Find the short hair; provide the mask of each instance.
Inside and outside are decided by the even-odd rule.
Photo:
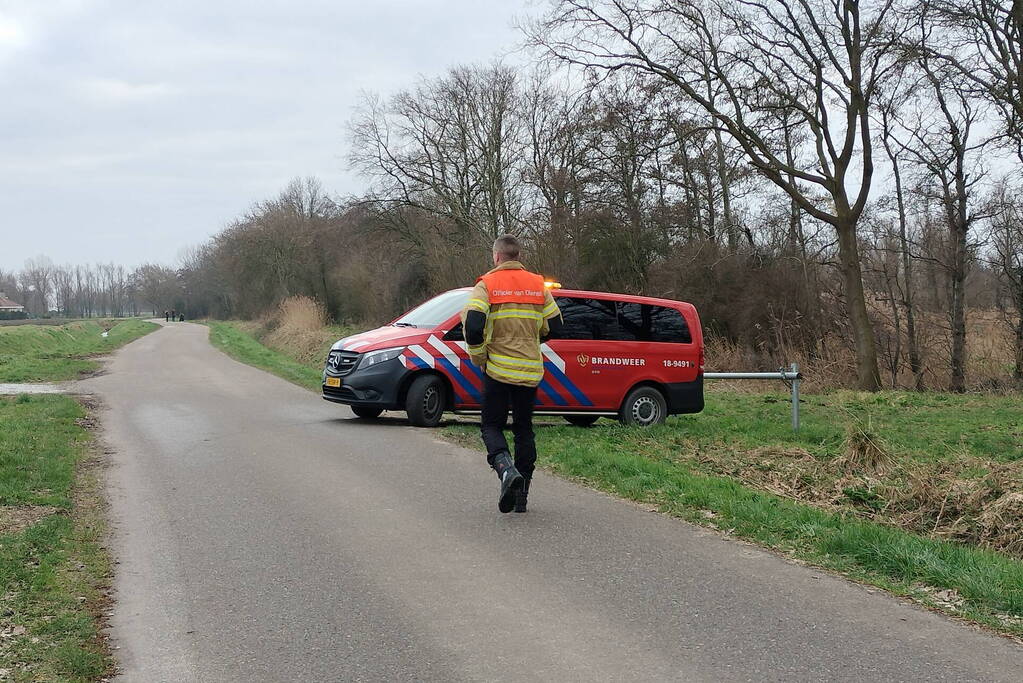
[[[520,253],[520,244],[518,240],[515,236],[509,234],[505,234],[496,239],[493,246],[494,253],[502,255],[508,260],[514,260],[518,258]]]

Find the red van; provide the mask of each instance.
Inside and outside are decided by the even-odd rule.
[[[700,412],[704,407],[703,386],[704,346],[699,316],[691,304],[672,300],[596,292],[555,289],[552,293],[565,321],[561,334],[542,345],[546,373],[537,393],[536,414],[561,415],[572,424],[588,426],[602,416],[617,417],[622,423],[643,426],[663,422],[667,415]],[[459,317],[472,289],[463,287],[440,294],[383,327],[339,340],[329,352],[323,373],[322,393],[325,400],[349,405],[358,417],[373,418],[385,410],[405,410],[413,426],[437,426],[444,412],[479,413],[483,374],[468,358]]]

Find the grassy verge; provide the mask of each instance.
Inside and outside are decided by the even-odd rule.
[[[709,393],[704,414],[671,418],[664,426],[645,430],[625,428],[605,419],[587,430],[561,424],[560,420],[541,419],[537,432],[541,468],[612,494],[651,505],[665,513],[725,532],[1009,634],[1023,636],[1023,564],[1017,555],[978,546],[1011,539],[1019,519],[1003,520],[1011,533],[985,539],[980,505],[975,527],[959,528],[968,502],[983,503],[985,490],[996,500],[1012,500],[1022,492],[1014,477],[1023,460],[1023,421],[1018,397],[932,394],[839,392],[806,397],[801,433],[793,434],[788,424],[788,406],[783,395],[720,393]],[[211,323],[211,340],[234,357],[315,390],[319,388],[320,368],[261,345],[252,333],[230,323]],[[442,431],[446,438],[479,449],[477,427],[453,424]],[[954,541],[958,534],[971,543]]]
[[[217,348],[239,361],[267,371],[308,389],[318,391],[322,381],[321,368],[308,363],[304,363],[282,352],[265,346],[255,337],[253,333],[242,328],[238,323],[230,322],[211,321],[207,323],[210,328],[210,342]]]
[[[97,369],[99,364],[89,357],[107,353],[158,328],[156,324],[136,319],[109,320],[78,322],[57,326],[26,325],[0,328],[0,382],[29,382],[70,380]]]
[[[113,661],[99,632],[111,564],[101,544],[104,531],[103,512],[95,460],[89,459],[90,438],[82,425],[85,413],[80,405],[66,396],[0,397],[0,527],[0,680],[94,681],[112,673]]]

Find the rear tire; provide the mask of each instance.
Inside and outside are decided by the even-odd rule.
[[[588,427],[594,424],[599,418],[599,416],[573,415],[567,415],[565,417],[566,421],[575,426],[580,427]]]
[[[445,388],[441,379],[434,375],[424,375],[414,378],[407,392],[406,403],[406,410],[410,424],[420,427],[436,427],[440,423],[445,407]]]
[[[667,415],[667,408],[665,399],[662,393],[654,387],[648,386],[641,386],[630,392],[623,403],[619,415],[620,422],[624,425],[645,427],[663,423]]]
[[[365,419],[373,419],[379,417],[383,410],[379,408],[356,406],[350,406],[352,411],[357,417]]]

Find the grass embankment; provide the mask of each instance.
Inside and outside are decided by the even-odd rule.
[[[96,680],[112,672],[113,661],[100,634],[100,622],[110,570],[110,561],[101,544],[105,531],[99,485],[89,453],[89,435],[81,425],[86,411],[71,398],[60,396],[24,396],[0,398],[0,574],[0,680]]]
[[[240,323],[211,321],[207,323],[210,328],[210,340],[213,346],[239,361],[267,371],[294,383],[312,390],[319,390],[321,386],[321,368],[313,366],[310,362],[303,363],[281,351],[264,346],[255,336],[254,332],[245,330]]]
[[[77,322],[59,326],[26,325],[0,328],[0,382],[29,382],[70,380],[97,369],[100,365],[89,357],[107,353],[157,328],[156,324],[136,319],[108,320]]]
[[[934,394],[838,392],[805,397],[801,433],[790,431],[786,395],[709,392],[703,414],[673,417],[663,426],[645,430],[622,427],[609,419],[585,430],[551,419],[538,420],[537,434],[541,468],[619,496],[652,505],[663,512],[734,535],[1010,634],[1023,635],[1023,554],[1013,539],[1020,540],[1023,517],[1009,513],[1015,501],[1023,501],[1023,410],[1018,397]],[[238,323],[211,323],[211,339],[234,357],[318,391],[321,366],[264,346]],[[443,429],[448,439],[479,449],[477,427],[457,423]],[[982,546],[1005,548],[1001,553]]]
[[[275,374],[294,383],[312,390],[320,391],[323,365],[332,343],[356,332],[355,328],[344,326],[326,326],[322,324],[322,313],[311,300],[297,298],[285,301],[276,318],[262,322],[218,321],[206,322],[211,329],[210,340],[213,345],[235,359]]]

